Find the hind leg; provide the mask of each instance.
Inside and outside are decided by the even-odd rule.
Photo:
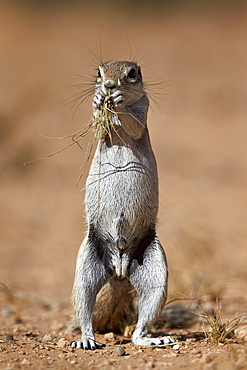
[[[92,318],[94,308],[97,294],[101,288],[106,283],[108,276],[105,268],[97,253],[97,246],[93,240],[89,241],[87,237],[86,237],[81,246],[78,254],[74,285],[73,290],[73,302],[77,318],[81,328],[82,334],[81,340],[72,343],[72,348],[92,349],[93,350],[100,347],[95,341],[93,329]]]
[[[130,268],[130,280],[133,285],[139,294],[139,298],[138,321],[132,337],[132,342],[137,345],[147,346],[167,344],[174,341],[169,337],[157,338],[147,338],[146,336],[149,326],[155,319],[165,304],[167,292],[167,280],[168,274],[165,254],[157,238],[155,236],[146,249],[143,255],[142,262],[134,260]]]

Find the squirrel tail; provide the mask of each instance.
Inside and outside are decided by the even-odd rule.
[[[119,279],[112,277],[108,283],[103,286],[97,296],[96,303],[93,315],[93,326],[95,331],[102,332],[120,332],[125,335],[128,336],[132,334],[132,329],[137,320],[137,310],[136,293],[130,282],[126,279]]]

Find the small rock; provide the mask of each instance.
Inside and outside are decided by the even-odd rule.
[[[197,358],[193,358],[191,361],[191,363],[195,364],[195,363],[199,362],[199,359]]]
[[[117,346],[115,350],[116,354],[119,356],[124,356],[126,352],[125,351],[123,347],[119,346]]]
[[[181,347],[179,346],[181,345],[177,344],[173,346],[172,349],[177,350]]]
[[[110,333],[106,333],[104,337],[106,341],[115,341],[116,339],[116,337],[113,332],[108,332]]]
[[[67,346],[67,340],[64,338],[60,338],[58,342],[57,343],[58,346],[64,348]]]
[[[214,357],[210,354],[206,354],[202,356],[200,360],[200,363],[204,364],[208,364],[208,363],[212,362],[213,358]]]
[[[143,369],[148,370],[155,367],[155,363],[151,361],[149,362],[147,362],[145,368]]]
[[[25,334],[28,338],[29,337],[33,338],[38,336],[38,334],[36,333],[31,332],[33,331],[29,331]]]
[[[195,348],[191,350],[191,354],[200,354],[201,353],[200,350],[199,350]]]
[[[51,341],[53,338],[51,334],[45,334],[43,338],[41,339],[46,342],[48,341]]]
[[[191,342],[196,342],[197,339],[195,338],[188,338],[187,337],[186,342],[193,343]]]
[[[11,334],[7,334],[5,338],[7,341],[14,341],[14,336]]]
[[[20,363],[23,365],[30,365],[30,361],[24,358],[22,362]]]

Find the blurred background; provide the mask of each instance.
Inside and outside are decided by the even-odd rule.
[[[29,293],[59,301],[69,301],[72,287],[77,252],[85,232],[84,208],[83,203],[86,172],[77,186],[78,179],[84,170],[85,153],[76,145],[52,157],[22,166],[21,162],[44,157],[59,150],[72,142],[71,138],[53,141],[35,134],[39,133],[51,137],[62,137],[80,130],[90,119],[92,98],[81,104],[75,113],[75,106],[66,104],[77,93],[85,89],[83,76],[93,83],[98,61],[132,59],[140,63],[151,101],[148,122],[153,148],[157,159],[160,182],[160,206],[158,232],[167,255],[170,270],[169,293],[171,298],[178,295],[211,297],[217,295],[240,311],[246,304],[247,222],[247,124],[247,9],[244,1],[65,1],[8,1],[0,2],[0,87],[0,169],[1,173],[0,282],[10,287],[14,287]],[[88,138],[80,143],[86,150]]]

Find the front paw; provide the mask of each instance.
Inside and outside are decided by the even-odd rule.
[[[71,346],[73,350],[74,349],[78,349],[91,350],[100,349],[101,347],[98,343],[91,339],[85,338],[87,339],[83,339],[76,341],[72,342]]]
[[[100,92],[96,93],[94,97],[93,104],[93,108],[98,109],[100,109],[104,104],[104,103],[106,96],[101,90]]]
[[[99,109],[104,106],[104,105],[107,101],[107,107],[110,108],[112,107],[113,109],[116,108],[121,109],[122,106],[123,108],[124,101],[124,97],[121,91],[119,90],[118,90],[114,92],[110,95],[105,94],[104,91],[100,90],[102,91],[96,92],[96,93],[93,100],[93,108],[98,109]]]
[[[124,97],[121,91],[119,90],[118,90],[114,92],[110,97],[112,103],[114,107],[118,107],[116,108],[123,106],[124,101]]]

